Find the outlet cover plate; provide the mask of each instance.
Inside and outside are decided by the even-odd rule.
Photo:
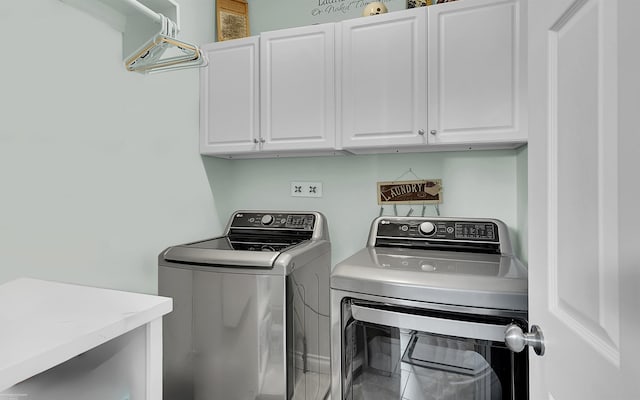
[[[312,181],[291,181],[290,184],[290,193],[292,197],[312,197],[317,198],[322,197],[323,193],[322,182]]]

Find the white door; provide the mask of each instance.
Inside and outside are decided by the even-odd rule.
[[[341,128],[342,144],[345,149],[354,150],[369,148],[395,149],[397,147],[427,145],[426,124],[426,48],[425,44],[426,16],[425,7],[343,21],[340,25],[342,34],[340,51],[341,59]]]
[[[202,47],[209,60],[208,67],[200,69],[200,154],[227,154],[251,152],[259,150],[259,75],[259,40],[257,36],[243,39],[207,44]]]
[[[546,353],[540,358],[530,350],[531,399],[623,400],[640,398],[640,169],[639,100],[640,86],[637,73],[639,69],[640,2],[628,0],[537,0],[529,2],[530,42],[529,62],[530,80],[529,191],[529,228],[530,324],[540,325],[545,337]]]
[[[261,132],[262,150],[267,151],[290,150],[333,150],[335,146],[335,28],[334,24],[322,24],[261,33],[260,39],[261,53],[260,66],[261,86]]]
[[[428,8],[427,38],[428,48],[428,90],[430,143],[446,144],[455,143],[523,142],[527,139],[526,86],[527,73],[526,66],[526,15],[527,2],[522,0],[475,0],[469,2],[457,1]]]

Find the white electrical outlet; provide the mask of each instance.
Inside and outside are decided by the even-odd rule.
[[[292,181],[290,184],[290,190],[291,196],[296,197],[316,197],[314,198],[322,197],[323,190],[322,189],[322,182],[300,181]]]

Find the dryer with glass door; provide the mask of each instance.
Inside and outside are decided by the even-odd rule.
[[[381,400],[412,399],[522,400],[528,398],[528,352],[513,352],[505,343],[506,329],[527,331],[527,269],[513,254],[506,224],[495,219],[406,217],[380,217],[373,221],[366,247],[337,265],[331,273],[332,400],[374,399]]]

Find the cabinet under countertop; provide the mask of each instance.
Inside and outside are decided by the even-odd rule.
[[[146,343],[139,352],[146,361],[146,382],[140,383],[145,389],[147,400],[161,393],[162,347],[161,317],[172,311],[172,299],[164,297],[27,278],[21,278],[0,285],[0,363],[0,393],[10,388],[19,388],[13,392],[24,393],[39,385],[14,386],[68,361],[97,347],[139,328],[145,329],[141,336]]]

